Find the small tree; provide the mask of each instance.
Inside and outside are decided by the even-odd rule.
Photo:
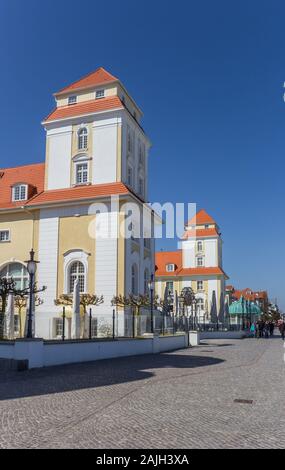
[[[15,307],[17,308],[17,312],[19,316],[19,320],[20,332],[22,335],[23,331],[22,326],[23,328],[22,321],[22,314],[23,310],[27,308],[27,304],[28,304],[27,300],[28,300],[27,296],[21,295],[16,295],[14,303],[15,303]],[[44,303],[43,299],[42,299],[37,296],[35,296],[34,303],[35,307],[37,307],[43,304]]]
[[[0,302],[1,306],[0,315],[0,338],[3,338],[4,332],[4,322],[5,314],[7,306],[8,297],[11,292],[14,296],[24,299],[28,297],[30,291],[29,287],[21,290],[16,288],[16,284],[13,278],[2,277],[0,280]],[[37,288],[37,284],[34,282],[33,290],[33,294],[37,294],[37,293],[45,291],[47,289],[45,286],[40,289]],[[21,306],[24,301],[21,302]]]
[[[104,297],[102,296],[93,295],[89,294],[81,294],[80,297],[80,304],[83,308],[85,315],[87,312],[87,308],[90,306],[98,306],[104,303]],[[72,306],[73,302],[73,296],[71,295],[64,294],[54,301],[54,302],[56,306]]]

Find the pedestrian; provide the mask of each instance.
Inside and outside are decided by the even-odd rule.
[[[268,321],[267,321],[264,326],[264,334],[265,338],[269,338],[270,332],[270,326]]]
[[[256,327],[255,323],[252,323],[250,327],[250,337],[255,338],[256,336]]]
[[[284,320],[281,324],[280,322],[279,329],[280,333],[283,340],[285,339],[285,325]]]
[[[274,333],[275,326],[273,321],[271,321],[270,324],[270,336],[272,337]]]

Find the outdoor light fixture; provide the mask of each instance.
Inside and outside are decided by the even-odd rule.
[[[150,297],[151,306],[150,304],[151,310],[151,332],[153,335],[154,331],[154,320],[153,316],[154,304],[154,291],[155,285],[154,280],[154,276],[152,273],[150,281],[148,282],[148,286],[150,293]]]
[[[32,339],[33,337],[33,304],[34,284],[34,280],[37,268],[37,264],[40,262],[34,260],[35,253],[33,249],[31,249],[30,254],[30,258],[27,262],[26,260],[27,265],[27,269],[29,276],[29,306],[28,321],[27,338]]]

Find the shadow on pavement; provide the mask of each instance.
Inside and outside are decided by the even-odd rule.
[[[137,356],[122,358],[111,359],[94,362],[61,366],[22,372],[1,374],[0,377],[0,400],[15,399],[19,398],[43,395],[65,392],[89,388],[95,388],[117,384],[121,384],[149,379],[156,376],[161,377],[155,370],[168,369],[180,369],[184,370],[215,365],[225,362],[221,359],[204,356],[191,356],[190,354],[176,353],[162,353],[164,354]],[[167,378],[163,372],[162,377]]]

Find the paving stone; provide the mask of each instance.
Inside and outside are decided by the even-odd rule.
[[[183,350],[164,354],[115,359],[93,363],[64,366],[32,371],[14,372],[0,371],[0,448],[184,448],[285,448],[285,424],[284,349],[282,340],[277,337],[273,339],[219,340],[210,340],[195,349]],[[235,400],[253,400],[252,404],[246,403],[235,403]]]

